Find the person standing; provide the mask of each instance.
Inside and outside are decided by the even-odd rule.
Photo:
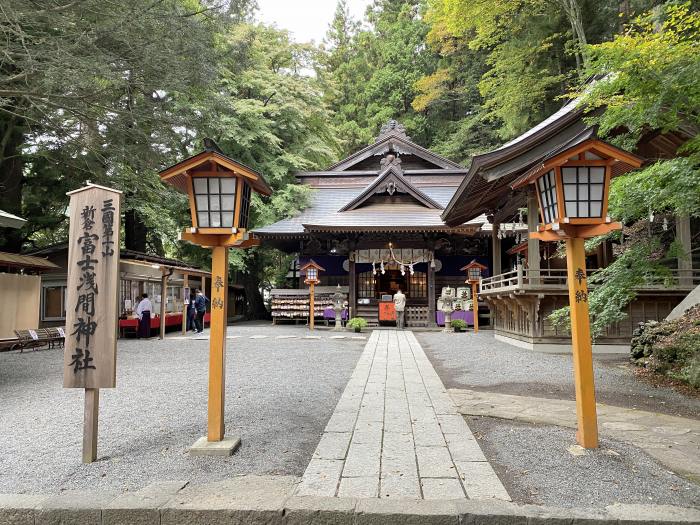
[[[136,314],[139,320],[137,335],[138,338],[150,338],[151,322],[151,313],[153,309],[152,303],[148,297],[148,294],[144,293],[141,300],[138,304],[136,310]]]
[[[399,288],[393,298],[396,314],[396,321],[398,329],[403,330],[404,326],[404,321],[406,301],[406,297]]]
[[[195,307],[196,313],[195,324],[197,333],[202,333],[203,331],[204,316],[206,311],[206,298],[200,289],[196,289]]]
[[[195,298],[196,300],[195,294],[190,294],[186,310],[187,319],[187,323],[186,327],[187,331],[197,331],[195,319],[196,319]]]

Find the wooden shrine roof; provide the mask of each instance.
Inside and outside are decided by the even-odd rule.
[[[439,156],[412,142],[398,122],[391,121],[383,127],[376,142],[323,171],[301,173],[297,175],[300,181],[315,188],[309,206],[295,216],[252,231],[255,235],[264,239],[302,237],[315,232],[356,232],[373,231],[396,232],[434,232],[475,233],[486,220],[483,216],[456,228],[446,226],[440,216],[467,172],[458,164]]]

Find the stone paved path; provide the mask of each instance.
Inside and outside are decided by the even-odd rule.
[[[412,332],[383,330],[372,332],[350,380],[327,426],[297,490],[298,495],[374,498],[472,499],[489,498],[511,499],[482,452],[479,446]]]
[[[700,421],[647,411],[624,408],[598,403],[597,407],[600,433],[635,445],[674,471],[696,481],[700,481]],[[523,396],[459,389],[453,389],[448,392],[458,407],[459,412],[465,415],[478,415],[543,424],[550,424],[575,428],[577,423],[574,401]]]

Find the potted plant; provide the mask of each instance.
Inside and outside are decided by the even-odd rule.
[[[460,319],[454,319],[450,323],[455,332],[461,332],[467,329],[467,324],[464,320]]]
[[[362,329],[367,326],[367,322],[364,318],[360,317],[354,317],[347,322],[347,326],[355,331],[355,332],[360,333]]]

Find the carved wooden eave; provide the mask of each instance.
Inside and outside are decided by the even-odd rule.
[[[396,193],[408,194],[420,204],[430,209],[442,209],[442,207],[405,178],[401,168],[399,159],[392,159],[379,174],[374,181],[367,186],[365,190],[339,210],[339,212],[344,212],[356,209],[362,205],[375,194],[387,194],[392,196]]]

